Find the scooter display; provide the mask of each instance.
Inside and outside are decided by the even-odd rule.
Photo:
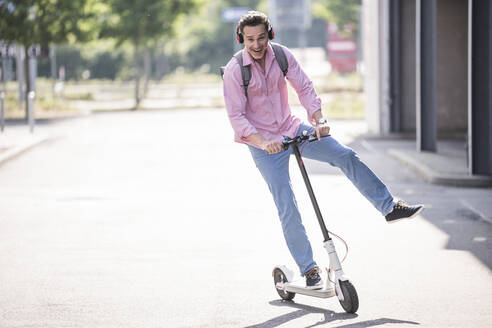
[[[306,142],[315,142],[318,140],[315,134],[310,134],[306,131],[303,131],[302,135],[291,138],[286,137],[283,146],[286,150],[291,146],[294,153],[311,200],[324,238],[324,247],[328,253],[329,263],[329,267],[323,288],[317,289],[312,289],[306,288],[304,281],[293,281],[294,276],[293,272],[283,265],[275,267],[272,273],[276,290],[280,297],[284,300],[292,300],[297,293],[313,297],[326,298],[337,296],[342,307],[347,313],[354,313],[358,310],[359,304],[358,296],[355,288],[349,279],[344,273],[332,239],[327,229],[320,210],[304,165],[299,148],[300,144]]]

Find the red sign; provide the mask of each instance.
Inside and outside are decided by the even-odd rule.
[[[338,30],[335,24],[330,22],[327,26],[328,40],[326,45],[328,53],[328,58],[333,70],[341,73],[345,73],[352,72],[356,71],[357,61],[357,44],[354,40],[346,38],[340,37],[338,33]]]

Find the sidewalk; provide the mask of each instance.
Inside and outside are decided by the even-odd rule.
[[[467,154],[464,141],[454,140],[444,140],[438,141],[437,148],[437,152],[425,152],[417,151],[416,140],[394,140],[392,147],[388,149],[388,153],[394,158],[404,164],[410,167],[428,182],[436,184],[465,187],[492,187],[492,176],[474,175],[469,174]]]
[[[31,133],[28,125],[15,125],[11,126],[9,125],[4,128],[4,133],[0,132],[0,167],[9,160],[11,160],[38,145],[49,140],[50,136],[45,133],[37,131]]]

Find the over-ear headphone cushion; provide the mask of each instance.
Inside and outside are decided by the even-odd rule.
[[[269,23],[269,27],[268,36],[270,40],[274,39],[274,36],[275,34],[272,26]]]
[[[244,42],[244,38],[239,28],[239,24],[238,23],[236,30],[236,38],[238,42],[238,43],[242,44]],[[268,36],[270,40],[274,39],[275,34],[272,26],[268,23]]]
[[[244,38],[239,28],[239,24],[238,23],[236,30],[236,38],[238,42],[238,43],[242,44],[244,42]]]

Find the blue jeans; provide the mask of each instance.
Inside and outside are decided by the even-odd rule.
[[[268,185],[276,204],[283,231],[284,237],[291,254],[299,267],[301,276],[317,265],[313,258],[312,249],[304,228],[290,181],[289,170],[289,158],[293,153],[292,149],[274,154],[269,154],[260,149],[249,146],[252,155],[256,165]],[[306,144],[302,152],[303,157],[328,163],[333,166],[340,168],[343,172],[364,196],[384,215],[390,213],[395,203],[392,196],[385,185],[379,179],[359,158],[353,150],[339,143],[333,137],[326,137],[318,141]],[[302,123],[296,135],[300,135],[305,129],[310,133],[314,131],[312,127]]]

